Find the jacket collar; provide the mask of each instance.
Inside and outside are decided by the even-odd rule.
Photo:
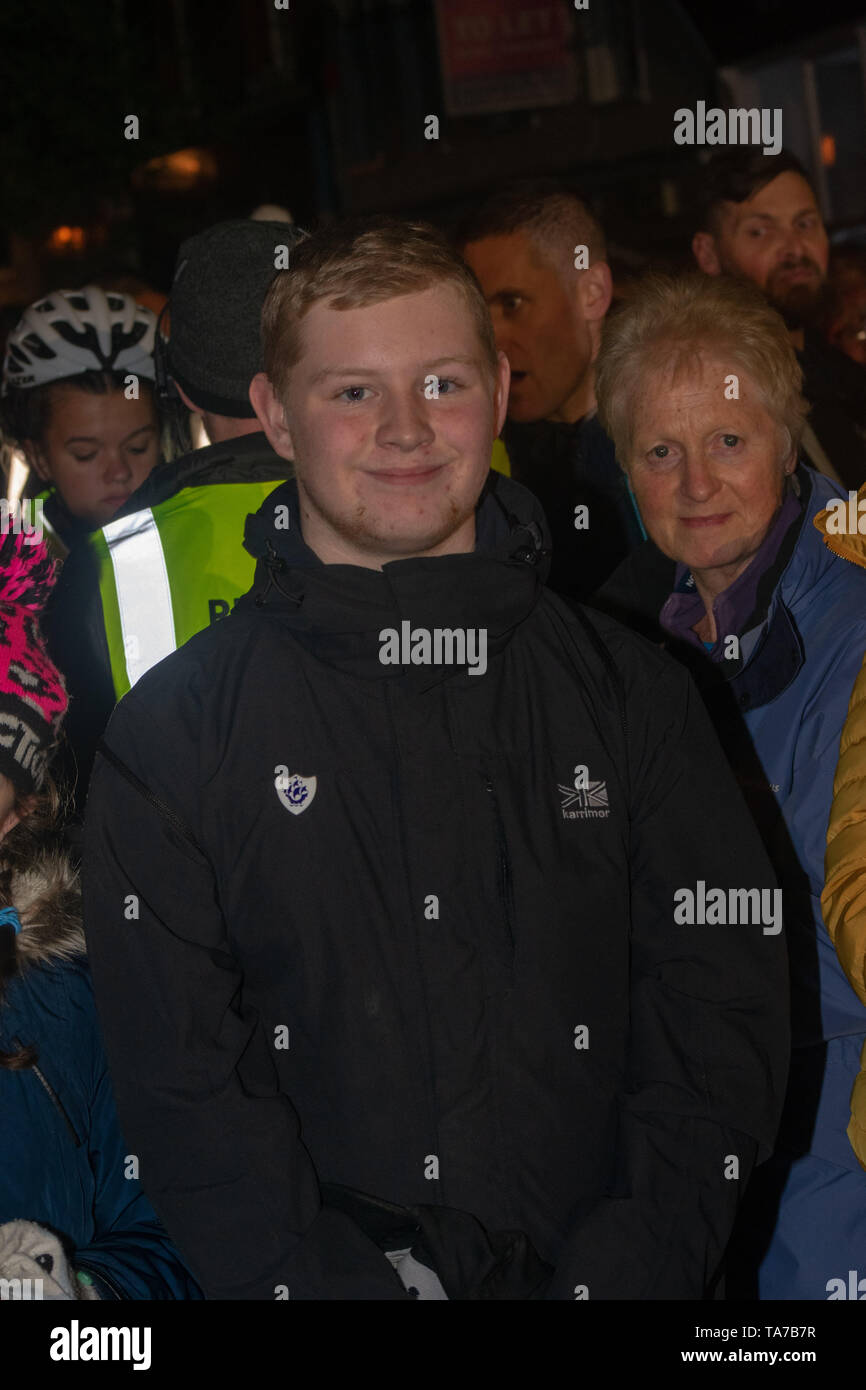
[[[750,632],[767,612],[779,576],[787,563],[802,517],[799,485],[790,488],[786,479],[786,494],[758,550],[744,570],[713,600],[713,617],[717,636],[715,645],[726,642],[725,634]],[[690,570],[681,561],[676,567],[674,589],[661,611],[660,620],[662,627],[682,641],[699,648],[705,645],[693,628],[704,615],[705,606]]]
[[[803,508],[800,518],[792,525],[773,566],[760,587],[760,602],[749,631],[740,638],[749,649],[742,664],[734,669],[729,678],[729,686],[739,708],[744,712],[768,703],[783,693],[799,673],[805,658],[796,618],[806,602],[811,603],[823,583],[831,576],[835,558],[822,544],[813,524],[816,514],[822,510],[831,496],[841,495],[838,485],[803,464],[796,471]]]
[[[539,599],[548,568],[550,551],[546,521],[536,498],[518,484],[491,470],[476,509],[476,547],[472,553],[392,561],[380,571],[357,566],[324,564],[302,540],[297,489],[293,479],[274,491],[256,514],[247,517],[244,546],[258,560],[253,587],[235,606],[234,614],[264,609],[291,627],[298,639],[315,649],[317,657],[369,679],[398,678],[426,686],[455,673],[454,668],[383,665],[379,658],[382,630],[400,631],[405,621],[415,629],[485,629],[488,653],[501,647]]]

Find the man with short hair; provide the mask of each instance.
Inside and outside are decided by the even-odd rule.
[[[612,284],[602,229],[586,205],[571,191],[552,180],[521,181],[490,196],[458,229],[461,252],[480,282],[491,313],[498,348],[507,355],[511,369],[508,416],[503,435],[513,477],[532,489],[543,505],[554,537],[551,586],[565,595],[582,598],[593,592],[642,538],[642,530],[612,446],[595,417],[594,370],[603,322],[611,302]]]
[[[85,911],[92,968],[123,1127],[154,1205],[212,1299],[364,1299],[693,1298],[712,1288],[747,1174],[772,1143],[787,1058],[784,948],[758,926],[678,925],[675,894],[772,885],[768,864],[689,680],[672,662],[615,624],[569,607],[544,588],[544,521],[529,492],[488,468],[510,378],[476,281],[445,239],[427,225],[382,220],[327,229],[299,245],[269,292],[263,313],[264,366],[250,393],[270,443],[296,470],[247,523],[246,547],[258,560],[254,587],[225,621],[202,632],[142,678],[115,710],[94,772],[85,833]]]
[[[810,464],[853,490],[866,479],[866,371],[824,340],[820,327],[827,310],[829,241],[812,183],[801,163],[787,150],[768,157],[759,150],[748,147],[716,151],[703,172],[700,193],[700,227],[692,239],[692,249],[699,268],[709,275],[729,274],[753,281],[785,319],[804,374],[804,393],[812,408],[802,446]]]
[[[82,812],[96,746],[115,704],[145,671],[206,625],[223,617],[252,581],[254,565],[242,547],[244,517],[290,474],[290,465],[272,451],[249,400],[249,384],[261,367],[260,314],[266,290],[285,254],[303,233],[284,223],[240,219],[219,223],[187,239],[180,247],[170,297],[170,334],[167,344],[157,333],[157,372],[163,396],[168,396],[171,381],[188,408],[201,414],[210,443],[161,467],[132,495],[108,525],[93,533],[64,566],[48,617],[48,639],[54,658],[64,673],[71,694],[64,776],[74,786],[77,809]]]

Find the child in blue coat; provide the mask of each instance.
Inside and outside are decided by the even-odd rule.
[[[140,1185],[136,1156],[127,1152],[119,1128],[85,953],[77,875],[50,835],[57,825],[58,798],[45,776],[67,702],[62,680],[46,654],[37,623],[54,577],[54,567],[42,543],[12,532],[0,542],[0,1299],[199,1299],[203,1296],[162,1228]]]

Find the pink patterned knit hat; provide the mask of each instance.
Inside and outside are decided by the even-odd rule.
[[[49,658],[38,622],[56,578],[56,565],[43,543],[22,531],[11,531],[0,539],[0,774],[11,778],[21,795],[40,790],[68,701],[62,676]]]

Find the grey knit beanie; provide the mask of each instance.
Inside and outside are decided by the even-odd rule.
[[[199,408],[235,418],[251,418],[255,415],[247,394],[251,380],[263,367],[260,337],[260,318],[265,295],[275,274],[279,246],[291,247],[305,235],[298,227],[281,222],[241,219],[222,222],[186,240],[180,248],[170,295],[170,335],[166,350],[167,369],[176,382]]]

